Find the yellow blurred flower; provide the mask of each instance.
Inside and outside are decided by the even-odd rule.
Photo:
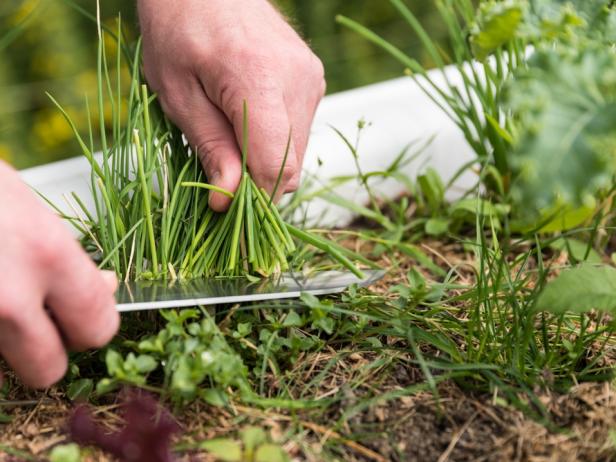
[[[32,72],[42,75],[55,75],[59,73],[62,68],[59,62],[52,56],[48,54],[44,53],[38,53],[36,52],[32,54],[30,64],[30,68]]]
[[[90,97],[95,94],[97,86],[97,74],[95,70],[91,69],[80,73],[77,77],[77,82],[78,94],[87,95]]]
[[[48,109],[37,113],[33,126],[33,132],[37,142],[43,147],[50,149],[54,148],[72,139],[73,135],[72,130],[60,112],[54,109]],[[70,109],[66,111],[71,113]]]
[[[40,0],[24,0],[19,6],[13,14],[9,16],[8,21],[9,25],[14,26],[19,25],[23,21],[38,7],[41,2]]]

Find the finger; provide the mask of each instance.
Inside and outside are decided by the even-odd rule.
[[[236,191],[241,178],[241,155],[233,129],[225,115],[213,104],[209,101],[198,81],[181,90],[182,95],[178,95],[164,107],[169,116],[181,129],[189,142],[199,156],[209,183],[232,192]],[[209,205],[213,210],[221,212],[227,210],[232,199],[222,194],[213,192],[209,194]]]
[[[303,162],[307,146],[313,119],[316,108],[311,110],[308,104],[303,105],[295,100],[289,106],[288,114],[292,130],[292,142],[295,149],[296,162],[299,167],[291,180],[287,185],[284,192],[293,192],[298,186],[300,182]]]
[[[47,294],[45,302],[60,330],[64,334],[67,344],[71,349],[82,350],[101,347],[108,343],[116,333],[119,326],[120,318],[115,306],[114,293],[118,285],[114,275],[98,270],[88,256],[81,250],[76,242],[69,238],[67,242],[63,244],[63,258],[57,259],[51,264],[50,273],[54,278],[48,281]]]
[[[0,318],[0,353],[26,386],[37,388],[46,388],[58,381],[64,376],[67,366],[67,359],[61,338],[55,326],[43,308],[41,301],[32,299],[19,305],[13,306],[11,317]]]
[[[305,81],[301,82],[302,86],[298,87],[296,82],[291,82],[289,88],[301,88],[301,91],[286,93],[285,98],[288,109],[288,116],[292,127],[293,141],[295,148],[297,163],[300,167],[296,173],[296,177],[290,182],[292,187],[299,185],[301,176],[301,170],[308,143],[315,114],[318,107],[319,103],[324,95],[326,87],[325,81],[322,77],[313,79],[305,79]],[[291,192],[295,189],[289,189],[284,192]]]
[[[282,92],[247,89],[240,93],[246,101],[248,112],[248,139],[247,162],[251,175],[258,186],[264,188],[270,195],[280,177],[278,192],[285,191],[290,183],[296,176],[298,166],[294,143],[290,143],[288,155],[285,162],[285,153],[291,128]],[[223,109],[232,122],[236,137],[240,144],[243,136],[243,98],[230,102]]]

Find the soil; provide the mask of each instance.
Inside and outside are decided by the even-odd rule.
[[[303,444],[310,446],[314,454],[307,454],[293,441],[283,446],[297,460],[320,461],[319,448],[332,442],[341,446],[345,461],[439,461],[531,461],[535,462],[560,461],[611,461],[616,455],[611,433],[616,427],[616,393],[609,383],[587,383],[576,386],[566,395],[546,395],[542,398],[555,420],[561,422],[562,427],[551,430],[514,409],[495,404],[489,396],[469,394],[452,382],[444,382],[439,387],[439,400],[430,391],[406,396],[366,409],[349,422],[348,434],[369,434],[366,440],[356,441],[345,437],[345,432],[329,432],[329,420],[311,416],[296,415],[305,428]],[[67,441],[64,427],[71,407],[63,397],[48,393],[31,394],[32,404],[13,407],[9,412],[15,419],[3,428],[0,444],[41,457],[53,446]],[[238,414],[242,420],[268,428],[272,436],[282,435],[293,425],[289,415],[238,407],[235,413],[196,403],[192,408],[177,416],[184,431],[196,441],[227,435],[233,431]],[[118,406],[110,405],[97,408],[98,418],[111,429],[122,423],[117,414]],[[397,390],[408,385],[409,376],[418,375],[417,371],[400,370],[387,386]],[[202,454],[184,455],[180,460],[207,461],[214,459]],[[92,451],[86,461],[112,461],[100,452]],[[0,455],[0,461],[18,461],[27,460],[6,454]]]

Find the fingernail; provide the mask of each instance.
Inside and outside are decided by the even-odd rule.
[[[107,270],[102,270],[101,273],[105,282],[110,289],[114,292],[115,292],[118,286],[118,281],[115,272]]]

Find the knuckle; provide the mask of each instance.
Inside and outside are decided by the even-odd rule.
[[[178,109],[182,106],[171,82],[167,79],[160,84],[160,86],[157,92],[157,96],[160,103],[161,107],[166,115],[173,120],[177,121],[179,113]]]
[[[314,53],[308,47],[304,46],[304,49],[300,49],[294,48],[288,52],[289,57],[288,58],[290,62],[294,64],[296,68],[314,78],[322,78],[324,75],[324,66],[318,56]]]
[[[182,49],[183,50],[182,55],[185,59],[189,59],[193,62],[198,62],[205,61],[206,63],[210,61],[210,58],[214,56],[212,47],[208,46],[207,42],[203,40],[203,36],[196,33],[188,33],[184,32],[181,37]]]
[[[232,39],[228,42],[226,51],[232,60],[228,62],[238,62],[243,64],[245,68],[254,69],[263,68],[267,68],[272,61],[269,52],[265,51],[269,49],[268,47],[260,46],[250,46],[243,40]]]
[[[281,78],[274,68],[269,70],[263,70],[259,73],[254,75],[257,77],[253,84],[254,88],[258,91],[262,101],[266,102],[269,96],[282,94],[282,90],[283,84]]]
[[[296,171],[295,166],[287,163],[284,167],[279,163],[275,163],[275,162],[262,171],[261,177],[266,183],[274,185],[280,176],[280,184],[285,187],[288,183],[292,181],[295,175]]]
[[[295,177],[296,173],[296,169],[294,165],[290,165],[287,163],[282,169],[281,173],[280,171],[281,181],[286,184],[290,182]]]

